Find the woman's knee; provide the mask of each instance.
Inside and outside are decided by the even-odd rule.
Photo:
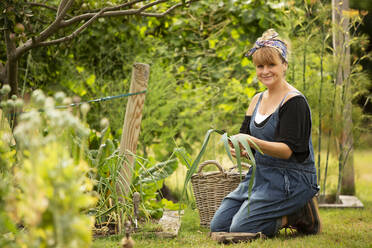
[[[217,216],[215,215],[212,219],[210,223],[210,228],[211,232],[228,232],[229,230],[229,223],[227,223]]]
[[[217,224],[212,218],[212,221],[210,223],[210,228],[211,232],[218,232],[218,228],[219,229]]]
[[[211,231],[214,232],[228,232],[231,224],[232,219],[239,209],[241,205],[241,203],[237,201],[225,198],[221,204],[219,208],[214,215],[210,224]]]
[[[239,219],[233,219],[233,220],[229,228],[229,232],[250,232],[247,230],[250,230],[249,225],[247,224],[244,225]]]

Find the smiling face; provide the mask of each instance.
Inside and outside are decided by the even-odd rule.
[[[267,88],[273,85],[281,82],[285,82],[285,72],[287,69],[287,63],[282,59],[280,54],[276,49],[268,47],[264,47],[257,50],[253,55],[253,62],[256,67],[256,72],[258,80],[263,83]]]

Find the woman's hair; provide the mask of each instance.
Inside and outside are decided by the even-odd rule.
[[[270,47],[262,47],[253,53],[252,58],[254,64],[257,65],[267,65],[278,62],[278,60],[282,62],[283,63],[287,63],[287,61],[282,57],[277,49]]]

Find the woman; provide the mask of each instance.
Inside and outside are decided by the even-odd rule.
[[[258,80],[266,86],[267,90],[254,96],[246,113],[245,119],[237,136],[248,137],[259,146],[263,153],[255,152],[255,157],[257,168],[251,195],[248,200],[248,186],[252,171],[248,172],[246,177],[233,192],[227,195],[211,221],[211,232],[245,232],[254,233],[261,232],[267,236],[274,236],[282,227],[291,227],[303,234],[316,234],[320,232],[321,228],[315,195],[318,191],[311,138],[311,116],[309,107],[305,98],[299,91],[285,81],[285,74],[288,67],[287,56],[287,46],[274,30],[270,29],[263,34],[256,42],[253,48],[249,51],[248,56],[252,55]],[[247,156],[246,151],[242,151],[242,156]],[[236,152],[231,148],[234,156]]]

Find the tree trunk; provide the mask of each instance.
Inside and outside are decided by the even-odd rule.
[[[7,82],[6,69],[6,65],[5,65],[0,62],[0,85],[6,84]]]
[[[9,95],[10,96],[14,95],[18,95],[18,60],[12,59],[9,58],[6,67],[7,82],[10,86],[11,87],[11,91]]]
[[[352,120],[352,104],[351,99],[352,95],[350,83],[350,67],[349,24],[350,21],[348,15],[343,15],[343,11],[349,11],[349,0],[332,0],[333,37],[334,58],[335,57],[337,66],[336,71],[336,84],[341,86],[342,88],[341,104],[343,104],[342,111],[343,120],[342,128],[342,132],[339,139],[340,143],[340,150],[341,156],[339,156],[342,161],[340,161],[339,177],[341,177],[339,181],[342,194],[355,194],[354,169],[353,149]]]
[[[6,29],[4,32],[6,48],[7,52],[7,62],[5,65],[5,71],[4,73],[6,77],[6,79],[5,83],[10,85],[11,89],[10,96],[13,95],[18,95],[18,59],[16,56],[16,45],[14,39],[11,39],[9,30]]]

